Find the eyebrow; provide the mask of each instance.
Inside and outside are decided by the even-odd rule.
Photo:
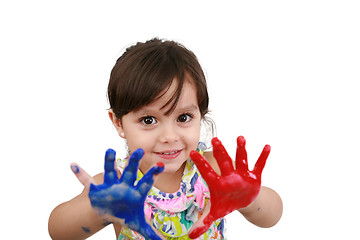
[[[192,104],[188,106],[180,107],[176,108],[175,111],[183,112],[190,111],[194,111],[199,109],[199,107],[197,105],[193,104]]]
[[[134,111],[135,114],[138,115],[152,114],[156,112],[156,113],[160,112],[165,115],[165,114],[162,109],[157,109],[151,107],[145,106],[143,107],[137,111]],[[178,107],[178,106],[175,108],[174,112],[190,112],[194,111],[199,110],[199,107],[197,105],[193,104],[190,105],[182,107]]]

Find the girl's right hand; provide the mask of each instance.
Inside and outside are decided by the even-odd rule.
[[[89,192],[89,197],[92,207],[109,222],[116,222],[127,226],[133,230],[137,231],[147,239],[160,240],[161,238],[157,235],[152,227],[145,221],[144,204],[146,197],[152,186],[154,181],[154,175],[161,173],[164,169],[163,163],[159,163],[150,169],[136,185],[134,185],[137,175],[139,162],[145,152],[141,149],[136,150],[130,157],[128,165],[124,170],[119,180],[117,173],[114,167],[116,151],[108,149],[105,156],[105,165],[104,180],[103,184],[95,185],[95,181],[81,168],[75,163],[71,164],[71,169],[79,180]]]

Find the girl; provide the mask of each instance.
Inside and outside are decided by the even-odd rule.
[[[75,163],[70,166],[78,179],[85,187],[82,193],[70,201],[61,204],[52,211],[49,220],[49,233],[53,239],[85,239],[109,224],[113,224],[117,239],[225,239],[223,217],[234,210],[238,210],[249,221],[261,227],[271,227],[277,223],[282,213],[282,201],[276,192],[260,185],[261,173],[270,150],[270,146],[265,146],[253,171],[248,171],[244,137],[238,137],[238,146],[235,167],[218,138],[212,140],[214,154],[206,151],[203,143],[199,144],[201,122],[205,122],[208,111],[208,95],[204,73],[195,55],[183,46],[175,42],[153,39],[144,43],[139,43],[127,49],[117,61],[111,73],[108,89],[108,96],[110,104],[109,116],[120,137],[126,140],[130,158],[116,161],[117,168],[114,168],[115,152],[109,148],[105,156],[105,172],[91,177]]]

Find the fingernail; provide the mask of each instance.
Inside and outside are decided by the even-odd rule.
[[[245,145],[246,141],[244,137],[243,136],[239,136],[237,140],[238,141],[238,145],[243,145],[241,146]]]
[[[156,165],[160,167],[164,167],[164,163],[162,162],[158,162]]]
[[[162,172],[164,169],[164,163],[160,162],[159,161],[156,165],[154,172],[154,174],[158,174]]]
[[[75,174],[79,173],[79,167],[75,165],[73,165],[72,164],[71,169],[73,172]]]
[[[131,157],[137,160],[139,160],[143,157],[144,153],[144,150],[140,148],[136,150],[135,150],[132,155]]]
[[[105,158],[108,159],[114,159],[116,155],[116,151],[110,148],[106,151],[105,156]]]
[[[214,148],[218,148],[222,146],[222,142],[216,137],[212,139],[212,144]]]
[[[269,145],[265,145],[265,150],[270,152],[271,150],[271,146]]]

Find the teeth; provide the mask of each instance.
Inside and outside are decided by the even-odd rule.
[[[164,153],[161,154],[165,155],[171,155],[176,153],[178,151],[172,151],[174,152]]]

